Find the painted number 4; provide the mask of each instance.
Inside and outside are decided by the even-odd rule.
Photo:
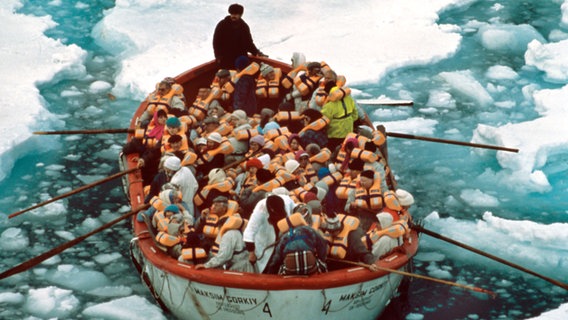
[[[325,304],[323,305],[325,306],[323,306],[321,311],[325,313],[327,315],[329,311],[332,300],[330,300]]]
[[[272,316],[270,308],[268,303],[265,303],[264,307],[263,308],[263,312],[266,313],[272,318]]]

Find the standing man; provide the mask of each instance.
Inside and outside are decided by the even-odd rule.
[[[227,16],[217,24],[214,32],[213,43],[214,54],[219,67],[223,69],[234,69],[236,58],[243,55],[245,56],[249,53],[259,56],[265,56],[255,45],[253,41],[249,26],[245,21],[241,19],[245,8],[239,4],[233,4],[229,6],[228,11],[230,15]]]

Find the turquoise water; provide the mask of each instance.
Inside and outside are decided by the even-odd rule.
[[[517,122],[534,119],[537,115],[530,104],[523,101],[522,85],[533,82],[544,88],[561,87],[543,81],[542,74],[521,68],[524,63],[523,55],[488,52],[465,26],[473,20],[486,22],[498,19],[505,24],[531,24],[545,36],[560,23],[559,5],[551,1],[479,1],[466,8],[451,9],[441,15],[440,22],[462,26],[463,41],[457,54],[451,58],[429,65],[408,67],[393,71],[377,83],[362,85],[358,88],[374,96],[382,94],[396,98],[404,90],[415,103],[415,108],[397,112],[386,110],[374,115],[375,109],[367,108],[374,121],[391,121],[413,116],[436,119],[439,123],[433,136],[447,137],[446,131],[455,128],[454,139],[468,141],[478,123],[497,125],[506,121]],[[412,142],[391,138],[389,155],[401,187],[411,190],[416,198],[415,218],[420,219],[437,210],[441,216],[471,221],[479,220],[484,210],[472,207],[463,202],[447,202],[448,195],[458,199],[463,185],[502,195],[508,199],[492,210],[504,218],[515,220],[526,219],[542,223],[568,222],[563,195],[566,188],[565,176],[568,169],[560,156],[551,156],[544,170],[553,186],[553,191],[543,194],[522,194],[498,184],[492,185],[478,177],[488,169],[496,171],[500,168],[493,154],[484,156],[472,153],[469,148],[422,142]],[[410,313],[424,314],[425,319],[465,319],[473,313],[481,319],[522,319],[556,307],[568,298],[566,293],[552,288],[547,284],[506,268],[496,268],[494,263],[478,258],[473,264],[470,253],[452,252],[440,265],[457,271],[459,280],[500,292],[499,300],[491,300],[483,296],[424,281],[413,281],[407,295],[396,301],[382,319],[398,319]],[[115,100],[89,92],[88,88],[93,78],[113,84],[119,61],[96,45],[89,35],[92,28],[102,17],[103,11],[114,6],[114,0],[79,3],[63,1],[61,6],[49,6],[50,1],[25,1],[20,13],[34,15],[50,14],[59,25],[45,33],[67,44],[75,44],[89,52],[86,63],[87,77],[57,81],[41,85],[40,90],[50,112],[61,116],[66,125],[57,129],[120,128],[126,125],[139,102],[120,96]],[[77,188],[85,183],[84,179],[96,179],[118,171],[116,157],[124,140],[124,135],[37,137],[44,143],[51,143],[55,148],[44,154],[30,154],[19,160],[10,175],[0,183],[3,195],[0,205],[2,212],[11,212],[40,201],[41,195],[57,196],[58,191]],[[87,217],[100,217],[104,221],[110,213],[127,211],[127,203],[117,180],[67,199],[69,213],[66,221],[40,221],[22,223],[24,216],[13,222],[29,232],[33,247],[22,257],[1,253],[0,269],[5,269],[62,243],[51,227],[64,224],[66,229],[81,235],[79,224]],[[496,100],[512,100],[518,107],[488,111],[476,109],[470,101],[456,97],[456,108],[425,114],[419,110],[427,104],[428,92],[445,85],[436,75],[444,71],[470,70],[482,84],[486,84],[485,71],[495,64],[509,66],[518,72],[523,81],[507,82],[507,88]],[[97,271],[104,272],[113,282],[134,288],[134,293],[153,301],[129,261],[126,245],[131,237],[128,224],[123,223],[61,255],[63,264],[85,264],[94,254],[120,252],[124,257]],[[44,287],[50,285],[46,280],[32,280],[24,276],[0,282],[0,291],[9,290],[25,294],[29,287]],[[0,312],[0,318],[22,318],[28,316],[18,305],[9,305]],[[77,292],[82,306],[110,300]],[[433,240],[425,238],[420,249],[427,252],[439,249],[440,245]],[[427,264],[417,261],[415,273],[427,274]],[[81,95],[61,96],[65,90],[80,91]],[[490,9],[499,2],[505,8],[498,11]],[[445,251],[454,249],[441,245]],[[511,283],[503,286],[501,279]],[[46,233],[33,232],[40,229]]]

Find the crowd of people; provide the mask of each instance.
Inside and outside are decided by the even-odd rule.
[[[339,76],[324,62],[306,62],[302,55],[294,54],[292,69],[284,70],[264,62],[254,62],[245,54],[263,55],[248,36],[246,52],[224,49],[214,50],[220,66],[208,88],[200,88],[196,97],[185,97],[181,86],[172,78],[164,78],[146,99],[147,107],[138,124],[133,138],[123,147],[123,152],[137,154],[146,195],[145,200],[151,207],[138,215],[138,221],[147,223],[158,247],[180,261],[195,265],[195,269],[216,268],[259,273],[306,275],[327,271],[327,257],[368,264],[371,270],[377,270],[375,261],[400,247],[409,235],[410,216],[408,209],[415,201],[410,193],[398,188],[387,160],[384,128],[374,128],[368,117],[351,96],[351,91],[345,84],[345,77]],[[230,15],[217,26],[214,45],[222,47],[232,29],[227,25],[239,20],[243,12],[239,4],[229,7]],[[248,26],[240,24],[240,28],[250,35]]]

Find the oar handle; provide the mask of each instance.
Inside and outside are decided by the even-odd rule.
[[[411,228],[417,231],[433,237],[447,242],[463,248],[470,251],[494,260],[501,263],[517,269],[524,272],[540,278],[549,282],[566,290],[568,290],[568,284],[559,281],[543,275],[534,271],[521,266],[496,256],[480,250],[442,235],[427,229],[420,225],[412,224]]]
[[[444,284],[457,287],[464,289],[487,294],[491,296],[492,298],[496,298],[497,294],[495,292],[485,289],[477,287],[469,286],[449,281],[426,276],[417,274],[384,267],[379,266],[375,264],[375,267],[380,270],[401,275],[411,277],[417,278],[430,281]],[[327,260],[355,265],[367,268],[371,268],[371,265],[360,262],[330,258],[327,259]]]
[[[409,139],[421,140],[426,141],[464,146],[489,149],[518,153],[519,149],[505,147],[492,145],[473,143],[444,139],[435,138],[408,134],[392,132],[386,132],[386,135],[391,137]]]
[[[30,207],[13,213],[8,216],[10,219],[15,217],[28,211],[35,209],[53,202],[67,197],[78,193],[88,189],[92,188],[101,184],[133,172],[140,169],[136,168],[132,168],[127,170],[117,173],[105,178],[78,188],[64,194],[62,194],[53,198]]]
[[[33,134],[40,135],[50,135],[73,134],[95,134],[118,133],[134,133],[134,129],[124,128],[121,128],[117,129],[105,129],[83,130],[74,130],[52,131],[39,131],[33,132]]]
[[[0,280],[25,271],[56,255],[73,246],[81,242],[91,236],[102,231],[127,218],[135,214],[140,211],[148,208],[151,204],[145,204],[101,226],[86,234],[76,238],[64,244],[54,248],[44,253],[18,265],[10,269],[0,273]]]

